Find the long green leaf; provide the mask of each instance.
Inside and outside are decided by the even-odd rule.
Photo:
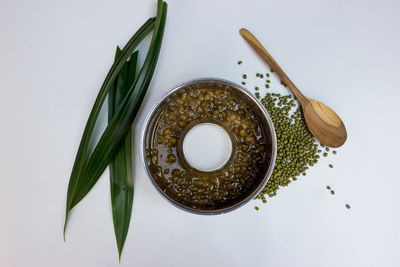
[[[134,191],[133,178],[132,155],[132,135],[130,130],[122,147],[113,160],[109,163],[110,173],[110,182],[112,209],[115,235],[117,243],[119,258],[120,259],[123,248],[129,228],[132,209]],[[136,68],[138,56],[138,52],[135,52],[129,61],[124,65],[119,74],[114,88],[110,90],[109,103],[109,108],[108,112],[110,123],[115,113],[116,107],[118,107],[128,92],[134,81],[136,72]],[[118,47],[116,54],[120,52]]]
[[[94,128],[103,103],[114,81],[120,70],[130,56],[143,39],[147,36],[154,27],[155,23],[155,18],[150,18],[135,34],[129,41],[115,61],[106,77],[100,90],[88,119],[75,160],[70,179],[68,187],[66,206],[66,211],[64,227],[64,240],[65,238],[65,232],[68,220],[69,211],[78,203],[73,200],[77,192],[77,187],[90,157],[90,153],[88,149],[91,142]]]
[[[82,200],[98,180],[105,169],[120,149],[130,129],[132,123],[137,113],[142,102],[154,72],[159,54],[160,50],[165,26],[167,6],[166,3],[159,0],[158,5],[155,29],[150,45],[149,50],[142,68],[137,78],[119,107],[111,121],[101,137],[90,158],[84,173],[80,178],[76,187],[75,193],[73,196],[71,207],[73,207]]]

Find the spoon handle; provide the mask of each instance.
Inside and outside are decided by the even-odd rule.
[[[278,64],[262,45],[256,38],[253,34],[251,34],[247,29],[241,28],[240,33],[247,42],[255,51],[270,67],[280,78],[288,87],[293,93],[299,101],[301,105],[302,105],[308,102],[308,100],[294,84],[289,78]]]

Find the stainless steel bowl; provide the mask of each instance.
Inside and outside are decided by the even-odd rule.
[[[158,101],[154,104],[145,120],[141,135],[141,156],[144,167],[151,181],[159,193],[175,206],[186,211],[197,214],[210,215],[222,214],[238,208],[245,204],[255,197],[265,186],[271,175],[275,162],[277,150],[277,144],[275,131],[271,120],[265,108],[254,98],[250,92],[241,86],[230,81],[216,78],[201,78],[182,83],[170,90]],[[178,202],[166,194],[152,175],[151,171],[146,163],[146,149],[152,148],[152,134],[154,129],[155,123],[164,107],[189,87],[203,88],[204,87],[212,88],[222,86],[228,88],[237,96],[244,100],[252,106],[262,127],[266,139],[268,147],[269,163],[267,167],[259,178],[255,184],[254,189],[237,202],[228,205],[220,208],[211,210],[207,209],[193,208]]]

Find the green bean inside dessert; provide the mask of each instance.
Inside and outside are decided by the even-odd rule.
[[[260,126],[259,119],[252,106],[238,95],[233,93],[228,87],[204,88],[196,88],[188,86],[164,106],[155,124],[151,137],[151,146],[146,151],[146,163],[156,183],[164,192],[167,196],[179,203],[195,209],[213,210],[243,200],[254,188],[263,177],[270,161],[271,154],[269,154],[270,138]],[[185,160],[182,150],[182,145],[185,134],[193,127],[201,123],[214,123],[225,129],[232,141],[232,154],[226,164],[219,169],[210,172],[206,172],[195,169]]]

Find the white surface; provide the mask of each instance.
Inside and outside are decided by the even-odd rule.
[[[400,234],[399,117],[398,104],[400,100],[399,76],[400,70],[400,2],[396,0],[371,1],[325,0],[286,1],[200,0],[196,1],[168,0],[169,10],[164,41],[156,72],[134,128],[136,137],[152,104],[172,86],[192,78],[213,76],[240,82],[244,71],[249,75],[248,89],[261,83],[253,77],[255,73],[268,69],[240,37],[238,30],[245,26],[256,35],[307,96],[320,100],[337,111],[347,125],[349,139],[337,155],[324,158],[303,177],[282,190],[265,205],[256,200],[233,212],[220,216],[198,216],[179,210],[163,199],[151,185],[138,158],[139,146],[135,137],[135,196],[132,222],[120,265],[115,244],[110,206],[108,171],[85,199],[73,211],[67,233],[67,243],[62,240],[62,232],[67,184],[82,132],[95,97],[112,62],[116,44],[123,45],[147,18],[155,14],[155,1],[55,1],[10,1],[0,0],[0,121],[2,125],[0,135],[1,182],[0,191],[0,266],[251,266],[257,267],[272,266],[400,266]],[[275,91],[287,92],[274,76],[271,83]],[[337,193],[333,196],[324,188],[331,185]],[[351,210],[344,209],[346,202],[351,204]],[[254,210],[255,204],[261,208],[258,212]],[[329,163],[335,164],[333,169],[328,168]],[[239,60],[244,60],[242,65],[235,64]]]
[[[195,168],[202,171],[213,171],[222,167],[229,159],[232,152],[232,143],[228,134],[223,128],[213,123],[202,123],[190,129],[184,138],[182,148],[184,156],[190,165]]]

